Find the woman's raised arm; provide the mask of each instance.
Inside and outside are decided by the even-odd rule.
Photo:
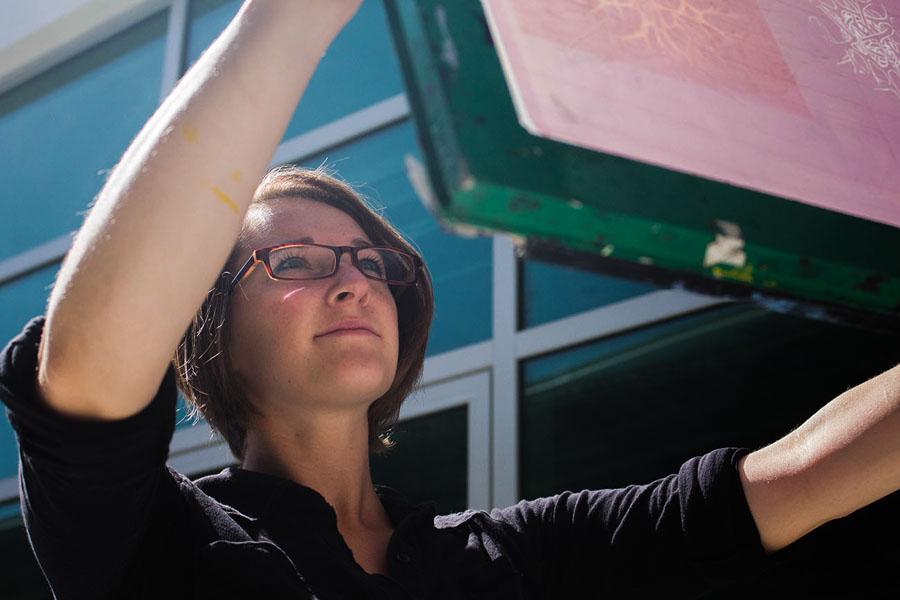
[[[255,187],[263,175],[305,87],[328,45],[357,9],[361,0],[247,0],[233,21],[188,72],[132,142],[96,199],[61,267],[48,302],[46,323],[39,352],[38,389],[51,408],[70,416],[103,419],[123,418],[138,412],[152,400],[179,341],[231,251]]]

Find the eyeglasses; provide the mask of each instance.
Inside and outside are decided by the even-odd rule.
[[[416,284],[418,271],[422,263],[418,256],[390,248],[382,247],[372,247],[334,246],[319,244],[307,243],[303,244],[285,244],[255,250],[229,283],[228,292],[253,269],[257,263],[262,263],[269,277],[275,280],[310,280],[326,278],[336,274],[343,252],[350,254],[352,264],[366,277],[393,285],[407,286]]]

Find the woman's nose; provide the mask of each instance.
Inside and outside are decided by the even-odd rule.
[[[367,277],[352,263],[351,256],[345,253],[341,258],[338,266],[337,271],[333,277],[334,283],[331,287],[329,294],[332,301],[338,301],[356,298],[362,303],[367,302],[369,294],[371,290],[371,280]]]

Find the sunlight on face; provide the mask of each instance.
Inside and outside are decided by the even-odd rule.
[[[231,362],[252,401],[265,411],[281,413],[297,410],[364,410],[390,387],[396,373],[399,343],[396,306],[387,284],[366,277],[351,264],[350,255],[343,254],[337,273],[328,278],[300,281],[272,280],[261,263],[233,289],[231,300],[231,329],[229,343]],[[314,243],[333,245],[363,245],[371,242],[356,221],[341,210],[319,202],[294,198],[276,200],[254,210],[252,227],[248,227],[249,248],[267,247],[307,238]]]

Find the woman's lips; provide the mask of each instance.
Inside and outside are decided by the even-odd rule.
[[[350,329],[341,329],[323,334],[316,337],[331,337],[354,336],[360,336],[358,335],[366,336],[379,337],[374,333],[368,329],[358,328],[352,328]]]
[[[331,329],[317,335],[316,337],[351,335],[370,335],[380,337],[372,328],[366,320],[355,318],[349,318],[335,323],[331,325]]]

